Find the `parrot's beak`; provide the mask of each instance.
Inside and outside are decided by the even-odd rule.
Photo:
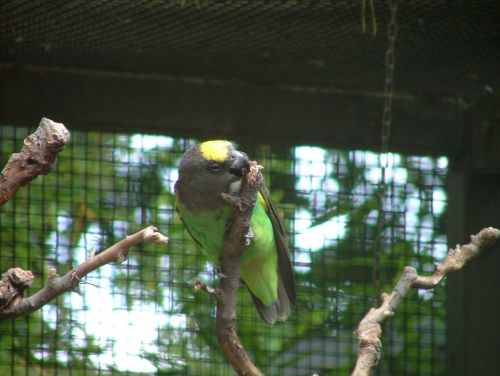
[[[237,151],[233,151],[231,155],[231,164],[229,169],[230,173],[236,176],[241,177],[243,176],[244,171],[248,169],[249,167],[249,161],[248,157],[245,153]]]

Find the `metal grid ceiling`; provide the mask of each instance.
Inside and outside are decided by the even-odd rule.
[[[174,213],[173,185],[177,177],[177,164],[182,152],[194,141],[164,136],[73,132],[71,143],[61,152],[56,169],[18,192],[14,199],[0,209],[0,271],[15,265],[32,270],[37,274],[35,289],[47,279],[47,268],[53,265],[61,274],[90,255],[94,248],[101,249],[145,225],[155,224],[172,239],[167,247],[150,246],[136,247],[124,263],[106,266],[88,276],[79,293],[68,293],[34,314],[15,320],[0,321],[0,375],[22,376],[43,375],[187,375],[196,376],[233,374],[221,357],[214,333],[214,302],[204,294],[193,290],[194,281],[199,278],[212,285],[216,279],[213,269],[203,259]],[[288,321],[281,325],[267,326],[258,318],[246,291],[240,291],[238,314],[238,325],[243,342],[266,375],[278,376],[319,374],[323,376],[346,374],[354,363],[356,341],[352,333],[359,320],[377,300],[372,274],[377,226],[377,193],[380,188],[381,161],[387,160],[384,244],[381,255],[381,285],[388,290],[403,266],[409,264],[427,273],[446,252],[444,217],[447,200],[444,185],[448,163],[446,157],[434,158],[292,145],[285,147],[242,143],[239,147],[265,166],[264,172],[274,200],[285,216],[290,235],[293,261],[298,283],[298,307]],[[385,328],[381,375],[444,375],[446,346],[444,288],[440,287],[434,291],[411,294]],[[4,164],[11,153],[18,150],[29,129],[1,126],[0,131],[0,164]]]
[[[89,69],[167,74],[177,76],[200,76],[267,84],[284,84],[332,85],[338,88],[353,90],[378,90],[382,87],[384,52],[386,45],[385,29],[389,13],[385,0],[369,0],[331,1],[325,0],[283,1],[147,0],[138,1],[30,0],[3,0],[0,5],[0,61],[6,63],[21,63]],[[400,36],[398,43],[397,86],[399,90],[419,93],[458,94],[498,81],[498,67],[500,63],[500,3],[496,0],[415,0],[400,2],[399,12]],[[374,23],[377,29],[376,36],[373,31]]]

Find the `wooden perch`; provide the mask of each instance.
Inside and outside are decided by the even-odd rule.
[[[238,375],[255,376],[263,376],[260,370],[255,366],[241,343],[236,330],[236,295],[240,282],[240,258],[247,246],[251,215],[256,202],[257,193],[263,181],[259,166],[255,162],[251,162],[249,171],[243,179],[239,198],[223,196],[234,208],[234,212],[230,227],[226,234],[221,262],[222,275],[219,288],[216,294],[217,300],[216,325],[217,338],[226,358]],[[198,284],[198,288],[204,287]]]
[[[70,134],[63,124],[54,122],[46,118],[42,118],[36,131],[32,134],[25,138],[22,150],[18,153],[12,154],[0,176],[0,205],[6,203],[16,192],[20,187],[30,182],[38,175],[46,175],[50,170],[56,159],[57,155],[68,142],[70,138]]]
[[[448,273],[462,269],[470,260],[479,255],[482,250],[493,245],[500,236],[500,229],[489,227],[481,230],[477,235],[472,235],[470,243],[461,246],[457,245],[455,249],[451,249],[445,259],[436,267],[436,271],[430,276],[419,276],[414,268],[408,266],[404,268],[403,274],[390,294],[382,294],[382,304],[377,308],[371,308],[359,324],[356,333],[359,340],[357,361],[352,376],[367,376],[372,374],[380,358],[382,345],[381,338],[382,331],[381,324],[388,318],[394,315],[396,309],[411,288],[424,289],[433,289]]]
[[[81,279],[91,272],[103,265],[113,262],[121,262],[127,255],[129,248],[143,242],[150,242],[162,244],[167,244],[168,238],[162,234],[153,226],[149,226],[129,236],[113,245],[109,248],[97,254],[93,254],[90,258],[81,264],[75,269],[68,272],[61,278],[54,273],[50,274],[46,286],[34,294],[28,297],[23,297],[23,292],[31,283],[33,279],[33,274],[29,271],[25,271],[19,268],[13,268],[4,273],[0,282],[0,319],[14,318],[37,310],[58,296],[65,292],[76,289]]]

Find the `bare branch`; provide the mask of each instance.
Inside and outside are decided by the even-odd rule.
[[[6,203],[17,191],[21,186],[25,185],[34,179],[37,175],[46,175],[56,160],[57,154],[61,151],[65,144],[69,142],[70,134],[63,124],[54,122],[46,118],[42,118],[36,131],[32,134],[25,138],[23,147],[21,152],[12,154],[4,169],[0,175],[0,205]]]
[[[351,376],[366,376],[371,375],[380,358],[382,344],[381,339],[382,330],[381,325],[388,317],[392,316],[402,300],[411,288],[424,289],[432,289],[451,272],[460,270],[472,259],[480,254],[482,250],[493,245],[500,236],[500,230],[490,227],[481,230],[477,235],[471,235],[471,242],[462,246],[457,245],[455,249],[451,249],[445,259],[436,267],[436,271],[430,276],[419,276],[414,268],[407,266],[391,294],[382,294],[382,304],[377,308],[371,308],[359,324],[356,333],[359,339],[357,363]]]
[[[150,226],[128,236],[97,255],[93,255],[75,269],[67,272],[64,276],[60,277],[53,273],[49,277],[47,284],[39,291],[28,297],[24,298],[23,293],[26,287],[30,285],[33,278],[32,272],[17,268],[9,269],[2,277],[0,284],[0,319],[14,318],[37,310],[58,296],[65,292],[76,289],[81,279],[91,272],[104,265],[113,262],[119,262],[125,258],[129,250],[129,248],[143,242],[149,242],[161,244],[167,244],[168,238],[159,232],[155,226]]]
[[[250,227],[250,218],[256,202],[257,193],[263,181],[259,166],[255,162],[251,162],[249,171],[243,179],[239,199],[228,201],[234,206],[234,213],[229,230],[226,234],[221,262],[223,277],[221,278],[217,304],[216,323],[217,338],[226,358],[238,375],[255,376],[262,376],[260,370],[255,366],[246,352],[237,334],[236,327],[236,293],[240,283],[240,257],[244,252]]]

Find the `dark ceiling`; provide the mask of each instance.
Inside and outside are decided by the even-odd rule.
[[[386,1],[373,0],[373,13],[370,0],[249,1],[179,0],[107,1],[62,0],[42,1],[4,1],[0,2],[0,62],[6,64],[34,65],[77,69],[219,79],[262,85],[295,85],[327,87],[354,92],[377,91],[383,88],[387,22],[389,13]],[[500,83],[500,1],[496,0],[415,0],[400,2],[398,14],[400,33],[397,43],[396,87],[398,91],[421,95],[457,96],[472,94],[488,85],[494,87]]]

